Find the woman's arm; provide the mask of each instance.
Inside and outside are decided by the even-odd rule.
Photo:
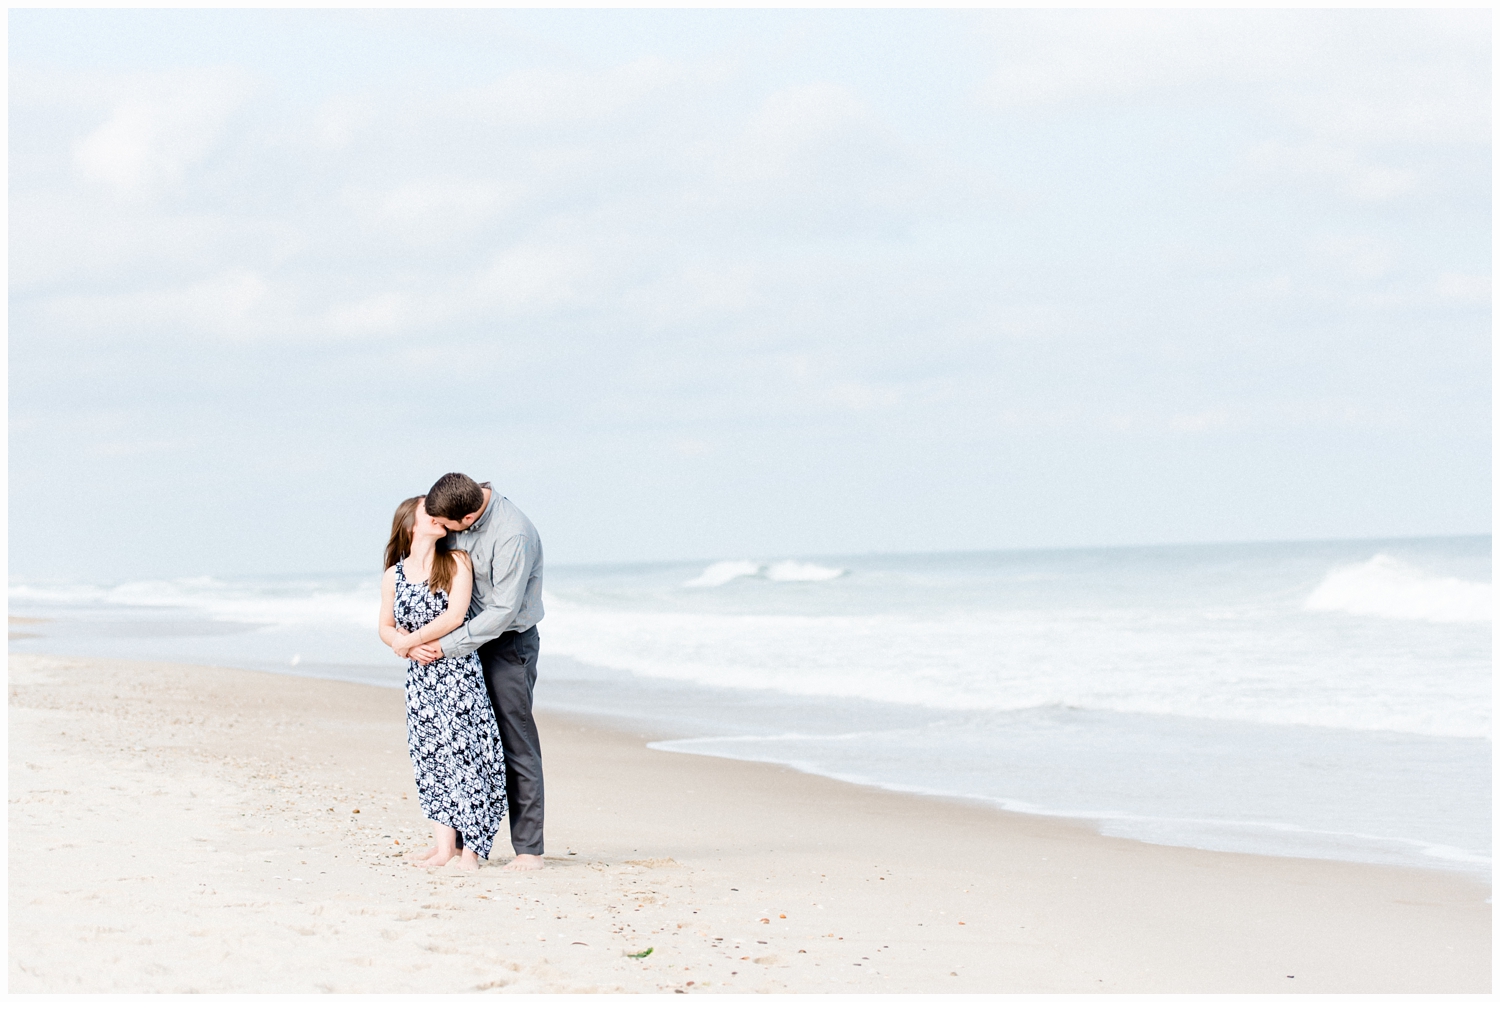
[[[403,632],[395,625],[394,612],[395,569],[394,565],[383,573],[381,588],[381,607],[378,628],[381,640],[388,646],[396,648],[396,640]]]
[[[454,551],[456,564],[447,607],[441,615],[412,633],[398,636],[394,647],[404,650],[409,650],[416,645],[436,640],[461,625],[465,620],[472,592],[473,575],[471,562],[466,552]]]

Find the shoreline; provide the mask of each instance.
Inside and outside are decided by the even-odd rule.
[[[548,871],[537,874],[413,870],[400,855],[425,833],[411,786],[400,689],[224,668],[11,654],[11,866],[47,860],[58,840],[76,870],[66,879],[11,876],[12,991],[285,991],[972,992],[1489,992],[1490,889],[1458,874],[1375,865],[1185,849],[1104,836],[1080,822],[850,784],[765,763],[648,749],[649,736],[554,712],[538,712],[548,775]]]
[[[1210,826],[1227,825],[1240,832],[1248,828],[1263,828],[1295,838],[1325,835],[1444,849],[1470,856],[1476,856],[1442,843],[1295,825],[1136,813],[1132,811],[1053,810],[980,793],[962,793],[879,780],[781,757],[744,754],[676,746],[680,742],[715,741],[733,736],[699,735],[664,713],[653,717],[635,712],[608,712],[594,706],[552,702],[543,695],[537,699],[537,712],[564,720],[579,721],[652,738],[647,744],[652,750],[775,766],[853,786],[880,790],[900,796],[919,796],[942,802],[958,802],[1021,816],[1063,820],[1087,826],[1099,834],[1127,838],[1150,844],[1219,853],[1239,853],[1295,859],[1315,859],[1383,867],[1408,868],[1452,874],[1489,886],[1493,883],[1493,864],[1483,859],[1463,859],[1453,856],[1430,860],[1393,858],[1390,852],[1364,859],[1349,852],[1288,852],[1272,847],[1246,847],[1239,838],[1219,847],[1173,838],[1153,838],[1129,832],[1107,832],[1106,823],[1187,823]],[[295,678],[389,689],[370,668],[356,666],[360,673],[331,669],[328,664],[308,663],[304,669],[264,667],[226,667]],[[562,663],[568,672],[561,682],[576,680],[578,670],[590,670],[592,666],[568,657],[549,657],[539,685],[549,681],[550,664]],[[14,655],[84,658],[110,664],[126,658],[109,655],[73,655],[26,651]],[[11,617],[12,625],[50,621],[46,618]],[[154,663],[158,660],[128,660],[134,663]],[[186,666],[225,666],[225,664],[190,664]],[[14,630],[11,637],[32,637]]]
[[[1407,554],[1393,541],[1375,553],[1340,549],[1208,550],[1186,545],[1176,559],[1106,551],[1086,563],[1013,564],[965,551],[944,562],[912,553],[900,564],[856,566],[826,586],[773,580],[764,572],[707,588],[694,568],[592,566],[552,580],[536,705],[596,717],[633,716],[681,749],[720,757],[785,763],[802,771],[915,795],[981,798],[1002,810],[1088,820],[1104,833],[1167,845],[1434,869],[1490,881],[1492,753],[1490,623],[1437,621],[1464,617],[1445,605],[1429,620],[1378,618],[1310,605],[1342,586],[1384,592],[1399,557],[1401,598],[1422,599],[1439,572],[1459,602],[1488,595],[1488,543],[1451,537]],[[42,638],[12,644],[19,650],[211,664],[400,686],[405,670],[362,624],[375,608],[369,572],[272,578],[168,579],[156,584],[70,583],[19,587],[29,615],[55,615]],[[881,614],[909,596],[923,614],[906,635],[885,644]]]
[[[1006,802],[979,795],[906,787],[805,767],[792,761],[775,758],[726,757],[695,751],[665,747],[670,741],[650,741],[645,747],[662,752],[773,766],[848,786],[895,795],[963,805],[1019,817],[1064,822],[1082,827],[1102,837],[1124,839],[1146,845],[1199,852],[1333,863],[1376,868],[1390,868],[1455,877],[1487,888],[1491,883],[1491,865],[1488,861],[1468,860],[1469,854],[1463,850],[1463,859],[1448,858],[1444,866],[1423,865],[1386,861],[1280,853],[1159,841],[1103,832],[1101,820],[1150,822],[1171,821],[1216,825],[1220,822],[1196,819],[1178,819],[1144,815],[1101,814],[1045,810],[1024,810],[1020,801],[1013,807]],[[612,726],[612,721],[601,715],[568,711],[557,713],[563,718]],[[1278,830],[1302,834],[1359,837],[1357,833],[1301,828],[1285,829],[1275,826]],[[1412,840],[1411,844],[1440,848],[1446,845]],[[1260,827],[1260,823],[1247,823],[1253,827]],[[1384,836],[1375,841],[1390,841]]]

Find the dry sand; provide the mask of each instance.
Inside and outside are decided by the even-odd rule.
[[[556,715],[539,719],[547,765],[549,869],[535,874],[504,872],[498,860],[475,873],[410,868],[402,855],[426,837],[406,756],[400,691],[220,668],[15,655],[10,656],[10,991],[496,991],[770,992],[967,991],[1488,992],[1491,985],[1489,886],[1456,876],[1362,865],[1203,852],[1101,837],[1087,826],[841,784],[777,767],[650,751],[643,737]]]

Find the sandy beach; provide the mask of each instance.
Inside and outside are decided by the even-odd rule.
[[[531,875],[503,871],[499,857],[476,873],[410,868],[404,855],[427,838],[406,755],[400,691],[223,668],[18,655],[10,656],[10,988],[12,992],[1146,992],[1489,992],[1492,912],[1485,883],[1456,876],[1376,866],[1195,851],[1103,837],[1087,825],[857,787],[775,766],[651,751],[645,736],[554,714],[539,716],[548,771],[548,870]]]

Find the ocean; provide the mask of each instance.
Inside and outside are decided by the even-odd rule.
[[[1415,866],[1489,878],[1491,862],[1491,543],[1488,537],[717,560],[608,566],[552,566],[547,569],[538,706],[646,729],[662,749],[782,764],[842,780],[1093,822],[1106,834],[1180,846]],[[47,620],[13,627],[12,651],[185,661],[399,686],[405,669],[377,639],[378,572],[353,575],[189,578],[102,585],[11,580],[10,614]]]

